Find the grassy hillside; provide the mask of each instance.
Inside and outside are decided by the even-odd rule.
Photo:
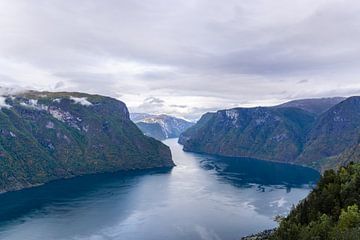
[[[360,124],[360,97],[350,97],[334,106],[329,107],[341,99],[326,99],[297,101],[288,103],[298,107],[286,107],[288,104],[272,107],[240,108],[219,111],[215,113],[208,113],[203,116],[198,123],[183,133],[180,137],[180,141],[184,146],[184,150],[188,151],[209,153],[219,155],[239,157],[248,157],[307,165],[322,171],[326,169],[335,168],[351,161],[357,162],[359,154]],[[316,114],[302,110],[305,106],[314,110],[323,107],[330,108],[321,114]]]
[[[181,135],[180,141],[184,146],[184,150],[198,152],[203,152],[227,156],[232,156],[251,157],[260,159],[273,160],[288,162],[294,161],[303,149],[307,133],[315,120],[314,115],[297,108],[267,108],[260,107],[256,108],[239,108],[227,110],[222,110],[215,113],[209,113],[204,115],[196,125],[190,128]]]
[[[111,171],[173,166],[169,148],[161,143],[151,138],[144,136],[134,123],[130,121],[128,111],[124,103],[112,98],[94,95],[75,93],[28,92],[21,94],[4,97],[6,105],[2,106],[0,112],[0,191],[14,190],[39,184],[56,179],[85,174]]]

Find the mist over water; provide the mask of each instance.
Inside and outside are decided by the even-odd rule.
[[[44,239],[65,240],[71,239],[78,240],[148,239],[152,240],[165,239],[203,239],[207,240],[232,239],[277,226],[272,217],[279,214],[287,214],[293,204],[297,203],[307,195],[320,176],[317,172],[308,168],[244,158],[224,158],[183,152],[176,138],[164,141],[172,150],[173,158],[177,166],[171,169],[93,175],[58,181],[39,187],[0,195],[0,239],[9,240],[27,239],[32,240]]]

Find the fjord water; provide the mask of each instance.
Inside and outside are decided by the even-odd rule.
[[[248,234],[275,227],[274,216],[288,213],[291,207],[305,197],[319,177],[317,172],[309,168],[243,158],[224,158],[183,152],[176,139],[171,139],[164,142],[171,148],[176,167],[171,170],[164,169],[127,173],[99,174],[58,181],[35,188],[0,195],[0,239],[7,240],[25,239],[30,240],[47,239],[66,240],[70,239],[79,240],[86,239],[103,240],[122,239],[131,240],[152,239],[156,240],[163,239],[237,239]]]

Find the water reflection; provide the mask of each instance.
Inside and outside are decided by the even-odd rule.
[[[291,187],[298,187],[304,185],[309,185],[311,186],[315,184],[319,178],[319,173],[315,170],[300,166],[260,160],[249,158],[237,158],[202,155],[198,155],[197,157],[201,167],[207,170],[212,170],[216,172],[216,174],[226,181],[238,187],[249,187],[253,184],[266,185],[279,185],[287,187],[287,192],[291,192]]]
[[[62,212],[61,206],[71,203],[73,205],[84,202],[93,195],[105,198],[111,197],[117,194],[122,195],[128,194],[141,179],[141,177],[162,174],[169,174],[172,169],[168,168],[160,168],[158,169],[129,172],[122,172],[88,175],[69,179],[54,181],[44,185],[19,191],[11,192],[0,195],[0,226],[5,224],[9,221],[19,218],[27,214],[37,211],[37,214],[46,214],[48,206],[55,206],[59,207],[57,210]]]
[[[107,240],[124,239],[129,240],[188,239],[238,239],[242,236],[276,226],[272,216],[279,214],[286,214],[291,206],[306,196],[310,190],[309,184],[318,179],[318,174],[312,169],[248,159],[239,159],[223,158],[182,152],[182,147],[177,144],[176,139],[165,141],[170,147],[177,166],[171,170],[164,170],[94,175],[54,182],[37,188],[0,195],[0,240],[16,240],[20,239],[35,240],[41,239],[68,240]]]

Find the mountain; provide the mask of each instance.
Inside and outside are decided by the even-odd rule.
[[[189,151],[205,153],[228,156],[239,156],[270,160],[276,160],[285,162],[294,161],[301,152],[306,139],[306,135],[316,118],[312,114],[297,108],[283,108],[257,107],[255,108],[238,108],[226,110],[221,110],[215,113],[207,113],[199,120],[197,124],[190,128],[181,135],[179,142],[184,145],[184,150]]]
[[[154,138],[159,140],[163,140],[169,138],[176,138],[180,136],[180,134],[190,127],[194,125],[194,123],[186,121],[186,120],[166,115],[152,115],[144,113],[130,113],[130,117],[142,131],[146,135]]]
[[[321,159],[330,157],[334,157],[357,144],[360,136],[360,97],[351,97],[331,108],[326,112],[320,115],[311,130],[308,136],[306,145],[304,147],[304,151],[299,157],[298,161],[312,165],[316,164]]]
[[[160,142],[145,136],[142,133],[130,119],[126,105],[122,102],[112,98],[96,95],[90,95],[81,93],[49,92],[37,92],[31,91],[25,93],[0,97],[0,191],[15,190],[40,184],[57,179],[87,174],[125,170],[139,169],[174,166],[169,148]]]
[[[277,106],[275,107],[282,107],[280,108],[287,107],[292,107],[299,108],[301,109],[317,115],[324,113],[332,107],[341,102],[345,100],[347,98],[341,97],[334,97],[332,98],[327,98],[309,99],[305,99],[295,100],[284,103]]]
[[[356,144],[346,149],[337,156],[330,158],[334,161],[329,161],[331,164],[330,163],[328,167],[325,168],[328,169],[332,168],[335,166],[345,166],[351,163],[351,162],[356,163],[360,163],[360,142],[359,140]]]
[[[208,113],[203,116],[198,123],[183,133],[179,138],[179,142],[184,145],[184,150],[189,151],[229,156],[248,157],[294,163],[306,165],[322,170],[339,166],[347,163],[351,157],[360,153],[359,141],[360,137],[360,97],[350,97],[331,107],[327,110],[320,114],[303,110],[304,107],[288,107],[284,105],[272,107],[238,108],[227,110],[221,110],[215,113]],[[324,103],[324,99],[319,99],[319,103]]]

